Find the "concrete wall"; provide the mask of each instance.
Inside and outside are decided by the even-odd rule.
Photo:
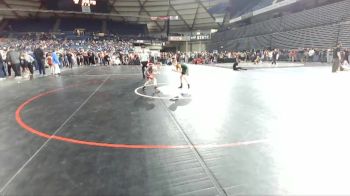
[[[204,41],[195,41],[197,42],[193,42],[189,44],[191,46],[189,47],[191,52],[198,52],[206,50],[206,42]]]
[[[197,52],[206,50],[206,46],[208,41],[196,41],[194,42],[172,42],[169,46],[175,47],[182,52],[193,52],[197,51]]]

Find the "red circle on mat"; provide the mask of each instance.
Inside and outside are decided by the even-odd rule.
[[[15,115],[17,123],[23,128],[29,132],[38,136],[45,138],[69,143],[89,146],[96,147],[114,148],[125,149],[169,149],[192,148],[218,148],[233,147],[249,145],[262,143],[266,143],[268,141],[267,139],[239,142],[223,144],[213,144],[191,145],[156,145],[148,144],[150,145],[134,144],[122,144],[106,143],[95,141],[87,141],[71,138],[63,137],[55,135],[51,135],[35,129],[26,123],[24,121],[21,116],[21,113],[24,108],[34,101],[41,98],[57,92],[63,91],[65,88],[59,88],[57,89],[51,90],[37,95],[29,99],[20,105],[17,109]],[[71,85],[66,88],[77,87],[79,85]]]

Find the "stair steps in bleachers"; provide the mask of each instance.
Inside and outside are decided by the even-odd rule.
[[[221,38],[225,43],[225,47],[232,48],[229,43],[237,43],[237,49],[240,50],[253,49],[270,47],[279,48],[299,48],[303,47],[308,48],[330,48],[334,46],[339,33],[339,39],[346,47],[350,47],[350,24],[345,21],[350,21],[350,0],[345,0],[339,2],[296,13],[254,24],[249,25],[231,30],[226,31]],[[234,40],[231,42],[227,42],[230,40]]]

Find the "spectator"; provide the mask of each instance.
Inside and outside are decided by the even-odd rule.
[[[2,80],[6,79],[6,73],[3,59],[1,53],[0,56],[0,80]]]
[[[45,68],[45,60],[44,51],[43,51],[41,46],[39,45],[34,51],[34,56],[38,66],[39,72],[39,74],[44,76],[46,75]]]
[[[272,53],[272,66],[274,63],[277,67],[278,54],[279,55],[278,51],[276,48]]]
[[[333,61],[332,72],[334,73],[338,71],[340,65],[341,53],[340,54],[341,50],[341,43],[338,43],[336,47],[334,48],[333,53]]]
[[[11,67],[15,73],[15,77],[18,78],[22,77],[21,76],[20,63],[20,53],[12,47],[11,47],[8,53],[7,54],[6,60],[9,64],[11,66],[8,68],[9,76],[11,76],[11,71],[10,67]]]
[[[24,69],[26,70],[28,69],[30,73],[31,79],[34,73],[33,66],[33,65],[35,61],[33,57],[28,54],[28,52],[23,52],[22,54]]]
[[[59,67],[61,64],[60,60],[59,62],[59,57],[56,52],[56,50],[53,50],[52,55],[52,64],[53,70],[52,74],[56,75],[60,75],[61,74],[60,67]]]

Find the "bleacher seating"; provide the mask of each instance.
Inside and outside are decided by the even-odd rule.
[[[75,29],[79,28],[84,29],[87,31],[96,32],[100,32],[102,27],[102,20],[97,20],[78,18],[62,18],[60,24],[59,29],[62,31],[72,31]]]
[[[254,1],[247,1],[247,4],[244,9],[241,10],[234,15],[234,19],[236,17],[242,16],[250,12],[256,11],[263,8],[267,7],[274,4],[274,3],[278,3],[285,0],[259,0],[261,1],[257,3]]]
[[[6,29],[3,30],[7,31],[24,32],[48,32],[52,31],[55,21],[55,19],[25,19],[21,20],[15,19],[17,20],[9,20],[8,24]]]
[[[338,34],[339,28],[339,24],[334,24],[332,25],[328,25],[316,27],[302,29],[298,30],[282,32],[273,34],[272,39],[272,47],[275,48],[329,48],[335,45]]]
[[[349,20],[346,22],[341,24],[341,28],[339,29],[341,29],[339,33],[339,40],[343,45],[345,47],[350,48],[350,22],[349,22],[350,20]]]
[[[282,22],[283,29],[288,30],[307,27],[333,23],[338,22],[347,17],[350,16],[349,8],[350,6],[350,1],[346,0],[347,1],[343,1],[336,3],[312,9],[289,15],[283,17]]]
[[[350,1],[346,0],[341,2],[308,10],[303,11],[298,13],[288,15],[272,19],[262,22],[254,24],[249,25],[243,28],[247,29],[245,34],[243,36],[248,37],[246,36],[261,35],[276,32],[304,28],[326,24],[330,24],[334,23],[339,22],[343,19],[350,16],[350,12],[347,10],[350,6]],[[234,38],[240,38],[241,36]]]
[[[302,47],[311,48],[326,48],[333,47],[339,35],[344,46],[350,47],[350,36],[348,32],[350,32],[350,24],[344,21],[350,21],[350,12],[348,11],[350,7],[350,0],[345,0],[343,1],[296,13],[272,19],[266,21],[245,26],[217,33],[212,36],[212,42],[217,42],[221,40],[227,40],[221,43],[224,48],[237,50],[256,49],[269,48],[267,47],[278,48],[298,48]],[[211,44],[212,46],[216,44]]]
[[[142,24],[130,24],[119,22],[113,21],[109,20],[111,21],[107,21],[107,28],[109,32],[124,35],[131,35],[146,34],[147,26]]]

